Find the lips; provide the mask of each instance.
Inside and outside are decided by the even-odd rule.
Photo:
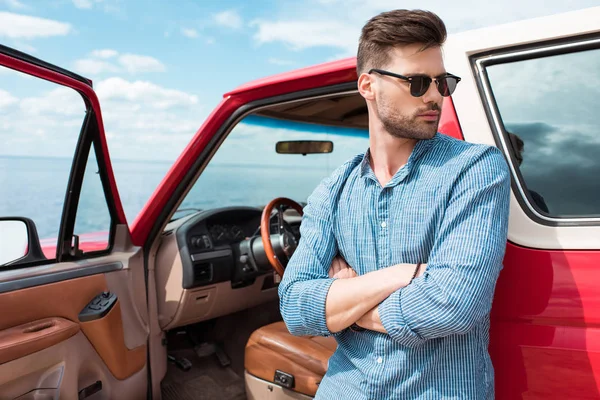
[[[439,112],[433,111],[429,111],[431,112],[427,112],[419,114],[418,115],[418,116],[427,117],[433,117],[437,118],[439,116]]]
[[[423,120],[430,122],[437,122],[439,119],[439,112],[431,111],[429,112],[422,113],[417,115],[417,117]]]

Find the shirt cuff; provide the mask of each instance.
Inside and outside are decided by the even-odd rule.
[[[302,304],[301,307],[305,309],[304,316],[304,325],[311,331],[317,332],[321,336],[330,336],[335,334],[328,329],[326,322],[326,300],[329,290],[335,279],[333,278],[325,278],[304,283],[308,286],[301,297]]]
[[[379,316],[383,326],[389,335],[393,340],[410,347],[416,347],[424,341],[421,337],[410,329],[404,318],[404,315],[402,311],[401,301],[402,289],[401,289],[394,292],[379,305],[378,308]]]

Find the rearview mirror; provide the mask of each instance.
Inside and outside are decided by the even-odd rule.
[[[0,219],[0,266],[10,265],[16,262],[28,262],[42,260],[46,259],[42,251],[34,222],[31,219],[22,217],[4,217]]]
[[[281,141],[276,143],[276,152],[280,154],[300,154],[304,155],[308,154],[312,154],[331,153],[333,150],[333,142],[329,141]]]

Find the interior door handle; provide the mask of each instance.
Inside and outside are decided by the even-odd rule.
[[[82,400],[102,390],[102,382],[100,381],[96,381],[95,383],[79,391],[78,396],[78,400]]]
[[[26,356],[54,345],[76,334],[79,330],[79,324],[63,318],[53,317],[27,323],[0,331],[0,364]]]

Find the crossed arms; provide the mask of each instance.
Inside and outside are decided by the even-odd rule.
[[[400,264],[358,276],[345,279],[330,277],[329,272],[339,249],[333,231],[331,202],[334,181],[325,180],[312,194],[304,211],[300,243],[288,265],[279,288],[280,304],[283,318],[290,332],[295,335],[327,336],[339,333],[354,323],[387,334],[394,340],[408,346],[416,346],[429,339],[468,332],[489,313],[497,277],[501,269],[507,235],[510,183],[507,165],[498,149],[491,148],[484,152],[464,171],[454,185],[442,220],[438,228],[425,271],[409,285],[416,265]]]

